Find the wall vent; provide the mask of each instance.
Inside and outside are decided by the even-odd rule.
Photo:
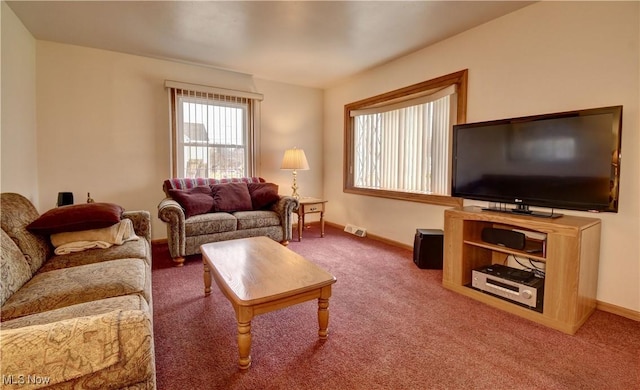
[[[360,237],[365,237],[366,235],[366,229],[361,227],[356,226],[351,224],[347,224],[344,229],[344,231],[357,236]]]

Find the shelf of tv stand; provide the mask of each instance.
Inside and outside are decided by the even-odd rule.
[[[546,258],[543,253],[537,252],[529,252],[510,248],[498,245],[490,244],[485,242],[474,240],[464,240],[464,244],[471,245],[502,253],[509,255],[513,254],[519,256],[529,258],[529,259],[541,262],[546,262]]]
[[[482,210],[476,206],[462,209],[445,210],[445,249],[443,267],[443,286],[484,303],[566,333],[574,334],[589,317],[595,309],[600,243],[600,219],[569,216],[553,219],[545,219],[528,216],[506,214]],[[546,271],[543,309],[541,313],[514,303],[482,292],[470,287],[472,270],[484,266],[504,262],[505,257],[511,254],[544,262]],[[510,228],[527,231],[546,237],[546,244],[544,253],[530,253],[484,242],[480,239],[481,231],[486,227]]]

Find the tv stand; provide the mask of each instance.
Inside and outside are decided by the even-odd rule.
[[[595,310],[599,260],[601,223],[599,219],[573,216],[565,216],[553,219],[543,219],[525,215],[483,212],[480,207],[468,207],[461,209],[445,209],[443,280],[444,287],[497,308],[569,334],[574,334]],[[517,304],[479,291],[471,287],[473,270],[493,264],[504,264],[506,258],[511,255],[531,259],[545,264],[544,299],[541,312]],[[544,237],[544,251],[534,253],[485,242],[481,239],[482,230],[486,227],[527,231],[534,235]]]
[[[519,204],[514,208],[502,208],[490,207],[481,209],[484,211],[492,211],[506,213],[525,215],[542,218],[559,218],[563,216],[563,214],[552,212],[536,211],[530,210],[528,205],[523,204]]]

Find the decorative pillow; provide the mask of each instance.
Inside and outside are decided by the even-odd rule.
[[[213,196],[215,207],[214,205],[215,211],[231,212],[240,211],[247,211],[252,210],[252,203],[248,188],[246,183],[227,183],[225,184],[216,184],[211,186],[211,191]]]
[[[267,208],[280,199],[278,192],[278,185],[271,183],[248,183],[247,185],[250,195],[253,209],[258,210]]]
[[[181,205],[185,212],[185,217],[188,218],[195,215],[204,214],[213,211],[214,204],[214,200],[212,196],[211,189],[209,186],[200,186],[182,190],[176,189],[169,189],[169,195]]]
[[[118,223],[124,210],[121,206],[111,203],[88,203],[83,204],[64,206],[49,210],[27,226],[27,230],[36,233],[46,235],[63,232],[69,232],[96,229],[108,227]]]
[[[234,182],[253,183],[265,183],[264,179],[260,177],[243,177],[241,178],[224,178],[220,179],[210,178],[176,178],[166,179],[163,183],[163,190],[169,197],[168,190],[171,189],[187,189],[199,186],[208,186],[218,184],[222,184]]]

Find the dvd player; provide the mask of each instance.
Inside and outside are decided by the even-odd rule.
[[[535,276],[533,272],[514,268],[498,264],[495,264],[472,270],[472,287],[481,291],[497,297],[523,305],[542,313],[544,292],[544,279]]]

